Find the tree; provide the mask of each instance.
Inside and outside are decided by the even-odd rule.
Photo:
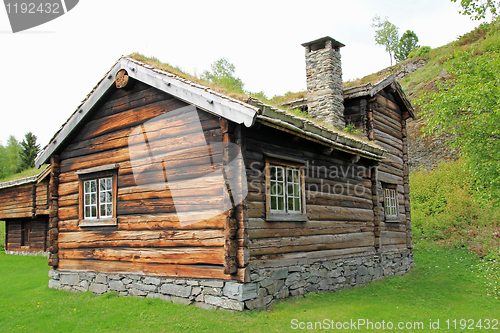
[[[411,51],[417,47],[417,44],[419,40],[417,36],[414,31],[408,30],[402,35],[402,36],[395,52],[395,58],[398,62],[403,61],[407,59]]]
[[[427,122],[426,133],[451,133],[454,138],[452,145],[457,148],[462,156],[466,158],[469,171],[477,179],[479,188],[486,194],[500,204],[500,130],[500,67],[500,52],[485,52],[480,55],[474,55],[478,50],[471,49],[456,51],[445,63],[447,72],[451,75],[451,79],[438,81],[438,91],[423,94],[416,102],[421,108],[421,114]]]
[[[5,174],[8,175],[14,174],[19,172],[21,163],[20,162],[20,156],[21,146],[12,134],[9,138],[5,147]]]
[[[36,143],[37,137],[31,132],[27,132],[25,138],[21,143],[22,148],[20,152],[21,166],[21,170],[31,169],[35,167],[35,163],[34,161],[36,157],[40,150],[40,145]]]
[[[391,67],[392,65],[393,57],[399,43],[399,36],[398,27],[388,21],[387,17],[385,17],[383,22],[380,17],[381,16],[375,15],[372,20],[373,20],[372,26],[375,30],[375,38],[376,44],[380,45],[385,46],[386,50],[390,55]]]
[[[494,19],[500,12],[500,4],[498,0],[460,0],[460,4],[463,9],[459,11],[463,15],[469,15],[472,20],[478,20],[485,19],[489,11]],[[457,2],[457,0],[450,0],[453,2]]]
[[[243,87],[244,85],[241,79],[234,77],[235,66],[226,59],[222,58],[212,63],[211,67],[212,71],[205,71],[202,73],[201,78],[207,81],[221,84],[222,85],[231,91],[243,93]]]
[[[4,178],[7,176],[6,165],[6,153],[5,148],[0,142],[0,179]]]

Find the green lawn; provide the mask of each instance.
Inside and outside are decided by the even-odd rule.
[[[306,329],[292,329],[292,324],[319,322],[324,323],[325,319],[344,322],[353,320],[364,319],[374,323],[391,322],[396,326],[399,322],[423,322],[425,330],[391,330],[395,332],[429,331],[429,323],[440,320],[440,331],[469,331],[460,329],[460,319],[472,319],[476,322],[481,319],[500,320],[500,301],[493,296],[488,296],[484,278],[475,271],[480,263],[474,256],[465,250],[439,250],[425,249],[415,251],[416,268],[404,277],[392,277],[365,287],[328,294],[312,294],[302,298],[290,300],[277,304],[271,310],[256,312],[238,312],[202,310],[195,307],[174,304],[158,300],[118,297],[112,294],[97,296],[86,293],[75,294],[68,292],[48,289],[48,267],[44,257],[22,257],[0,254],[0,332],[211,332],[282,332],[311,331]],[[364,327],[335,330],[345,332],[382,332],[387,330],[368,330]],[[457,320],[457,330],[446,330],[446,319]],[[486,331],[477,328],[473,331]]]

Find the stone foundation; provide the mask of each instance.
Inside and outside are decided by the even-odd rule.
[[[18,251],[11,251],[7,250],[6,249],[5,254],[11,255],[28,256],[43,256],[48,258],[48,257],[50,253],[48,252],[41,252],[43,251],[37,252]]]
[[[273,268],[251,268],[251,282],[245,283],[221,280],[185,279],[162,278],[135,274],[116,274],[96,273],[80,271],[63,271],[53,270],[49,271],[49,288],[66,290],[75,292],[90,291],[96,294],[102,294],[108,292],[116,292],[123,296],[133,296],[155,298],[187,305],[192,304],[200,308],[211,309],[221,308],[241,311],[245,309],[260,309],[269,306],[272,302],[292,296],[299,296],[309,293],[330,292],[345,288],[364,285],[372,281],[376,281],[389,276],[405,274],[414,264],[412,250],[401,253],[318,261],[311,264]]]

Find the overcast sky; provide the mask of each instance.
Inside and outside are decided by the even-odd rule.
[[[136,52],[155,57],[192,74],[200,74],[223,56],[236,66],[236,76],[241,77],[248,91],[264,91],[268,97],[292,91],[305,90],[305,64],[302,43],[329,35],[347,46],[341,49],[344,81],[359,78],[389,66],[389,56],[382,47],[375,45],[371,23],[374,15],[386,16],[399,28],[400,34],[409,29],[415,31],[422,45],[437,47],[452,41],[480,24],[458,13],[458,5],[448,0],[397,0],[259,1],[211,1],[109,0],[82,0],[75,8],[63,16],[52,21],[24,32],[12,34],[5,8],[0,8],[0,142],[5,145],[10,134],[21,140],[26,132],[31,131],[38,136],[38,141],[43,147],[120,56]]]

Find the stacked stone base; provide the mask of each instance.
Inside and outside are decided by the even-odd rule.
[[[308,293],[331,292],[346,288],[365,285],[370,282],[380,280],[385,277],[405,274],[414,264],[412,250],[401,253],[387,254],[381,255],[318,261],[307,265],[267,268],[251,268],[251,282],[245,283],[221,280],[183,279],[162,278],[135,274],[118,274],[96,273],[80,271],[66,271],[50,270],[49,275],[49,287],[76,292],[85,291],[90,291],[96,294],[102,294],[108,292],[116,292],[122,296],[131,296],[155,298],[187,305],[192,304],[198,307],[208,309],[215,309],[220,308],[240,311],[266,308],[274,302],[292,296],[300,296]]]
[[[7,250],[6,249],[5,254],[11,255],[28,256],[41,256],[48,257],[50,253],[48,252],[42,252],[44,251],[37,252],[19,251],[13,251]]]

